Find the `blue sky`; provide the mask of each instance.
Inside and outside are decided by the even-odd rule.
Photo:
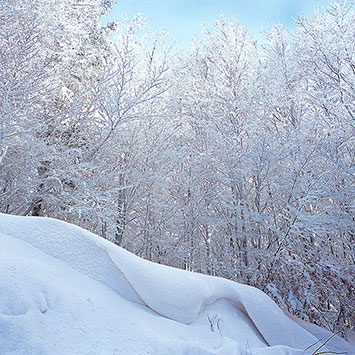
[[[120,20],[122,14],[125,10],[130,15],[137,13],[144,13],[148,21],[148,29],[154,30],[167,29],[171,36],[177,40],[180,44],[181,48],[188,48],[188,44],[192,35],[198,35],[201,31],[201,22],[211,24],[222,13],[228,17],[237,15],[241,23],[248,28],[250,32],[260,39],[260,30],[262,27],[266,28],[273,24],[280,23],[285,25],[292,30],[293,27],[292,18],[298,15],[306,14],[311,15],[313,8],[317,5],[323,5],[330,2],[327,0],[117,0],[117,4],[108,16],[109,20]]]

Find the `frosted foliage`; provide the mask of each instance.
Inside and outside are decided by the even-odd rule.
[[[254,286],[267,293],[287,312],[346,336],[348,329],[354,329],[354,213],[355,25],[354,2],[338,1],[314,12],[310,18],[296,18],[296,29],[290,33],[279,24],[264,32],[265,40],[260,45],[236,19],[218,18],[213,26],[204,26],[202,37],[193,41],[190,52],[185,55],[179,54],[165,41],[164,34],[145,31],[146,20],[142,14],[103,26],[100,19],[112,7],[113,1],[77,1],[11,0],[0,3],[0,211],[7,214],[52,217],[79,225],[148,260],[204,274],[222,277]]]

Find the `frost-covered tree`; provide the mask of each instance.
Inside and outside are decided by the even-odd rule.
[[[28,196],[33,186],[31,180],[36,164],[38,146],[34,143],[33,130],[45,115],[45,104],[53,87],[50,76],[54,61],[52,53],[43,50],[41,26],[43,25],[43,16],[39,13],[34,11],[28,3],[13,1],[0,3],[0,64],[0,148],[2,152],[2,157],[0,166],[1,172],[0,194],[1,198],[1,211],[11,213],[20,213],[25,209],[28,202]]]
[[[224,270],[226,276],[233,277],[233,272],[241,271],[248,265],[247,246],[250,235],[245,222],[250,217],[245,215],[245,205],[248,181],[241,165],[248,162],[244,159],[250,154],[249,139],[257,124],[256,120],[250,120],[254,107],[253,103],[254,95],[253,89],[257,76],[258,54],[253,40],[238,22],[228,20],[222,17],[216,23],[212,30],[206,28],[204,41],[195,43],[195,49],[188,59],[188,64],[180,75],[187,79],[180,81],[180,95],[177,99],[181,106],[179,110],[189,126],[190,134],[186,143],[189,148],[184,169],[180,174],[187,177],[179,180],[184,182],[185,187],[177,189],[183,194],[180,198],[185,202],[190,210],[183,218],[190,230],[186,244],[195,251],[199,248],[205,249],[206,260],[214,260],[214,269]],[[223,253],[228,261],[219,259]],[[237,265],[241,267],[230,268],[229,265]],[[211,250],[218,254],[211,256]],[[191,186],[185,186],[189,180]],[[212,272],[210,265],[207,272]]]
[[[163,47],[163,39],[161,34],[141,34],[145,19],[138,16],[132,20],[126,19],[116,27],[114,40],[111,44],[111,54],[102,72],[90,86],[90,94],[95,100],[95,119],[93,123],[93,143],[86,155],[86,162],[94,167],[87,170],[85,180],[88,198],[87,202],[77,209],[79,214],[108,238],[114,239],[117,244],[121,244],[128,226],[132,219],[133,208],[147,185],[148,176],[156,173],[156,162],[163,147],[159,145],[155,147],[160,138],[160,131],[164,130],[162,120],[167,120],[164,105],[166,92],[169,87],[168,76],[168,52]],[[157,134],[159,139],[154,141]]]
[[[7,153],[3,159],[2,174],[3,183],[2,210],[14,213],[38,215],[50,215],[63,209],[63,203],[73,183],[73,167],[77,162],[82,150],[88,147],[82,142],[87,139],[87,133],[83,131],[92,115],[91,99],[87,94],[87,85],[104,62],[107,51],[106,45],[107,31],[98,23],[108,4],[95,1],[83,4],[73,1],[69,3],[37,0],[39,1],[10,1],[1,4],[1,32],[3,49],[1,53],[1,73],[2,81],[1,100],[2,104],[1,141],[2,146],[6,147]],[[7,188],[10,183],[14,188]]]

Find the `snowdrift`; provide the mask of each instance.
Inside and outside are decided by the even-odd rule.
[[[242,355],[246,354],[259,355],[311,354],[316,349],[303,350],[320,339],[326,340],[331,334],[317,326],[306,327],[303,322],[296,322],[285,315],[267,295],[257,289],[219,278],[196,274],[148,262],[81,228],[54,219],[12,216],[0,214],[0,355],[84,355],[89,354],[112,355],[152,355],[181,354],[192,355],[211,354]],[[336,336],[323,350],[347,352],[354,355],[354,347]]]

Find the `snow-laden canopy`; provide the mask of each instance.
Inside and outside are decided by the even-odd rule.
[[[260,355],[311,354],[315,347],[305,352],[306,348],[321,338],[325,341],[331,334],[321,328],[299,321],[295,322],[285,315],[267,295],[252,287],[235,283],[227,280],[188,272],[149,262],[81,228],[54,219],[11,216],[0,214],[0,354],[5,355],[76,355],[98,354],[102,355],[185,354],[193,355],[212,354]],[[328,350],[353,352],[352,345],[339,338],[334,338],[327,346]]]

